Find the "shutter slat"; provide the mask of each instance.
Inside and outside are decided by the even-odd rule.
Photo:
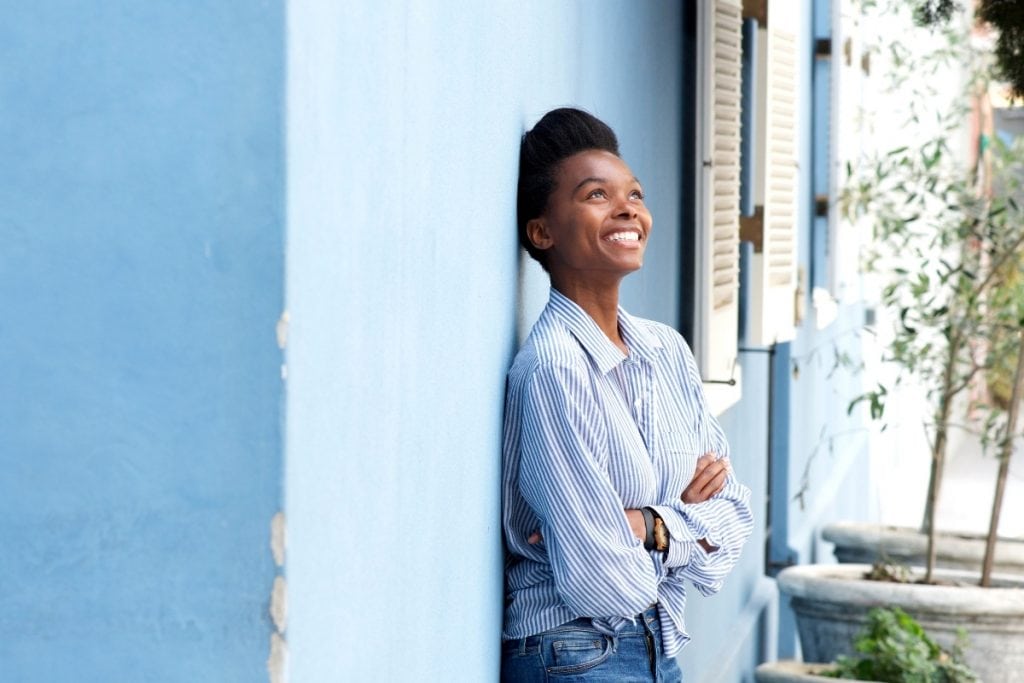
[[[766,193],[764,251],[769,257],[765,268],[769,286],[786,286],[795,281],[795,233],[797,178],[795,137],[796,37],[773,21],[769,31],[769,66],[766,177],[767,182]]]
[[[783,0],[767,0],[767,27],[764,31],[764,60],[760,66],[759,105],[760,129],[763,135],[762,157],[755,197],[762,203],[760,250],[755,253],[752,265],[753,277],[752,306],[748,342],[765,345],[792,339],[795,333],[795,307],[797,227],[798,155],[797,138],[800,116],[797,106],[799,45],[793,29],[798,23],[796,4]]]
[[[711,71],[713,80],[711,91],[714,106],[711,112],[713,163],[711,198],[713,228],[711,238],[711,251],[713,255],[712,306],[716,311],[733,303],[738,285],[738,230],[741,74],[742,11],[738,3],[716,0],[714,4],[712,53],[714,60]]]

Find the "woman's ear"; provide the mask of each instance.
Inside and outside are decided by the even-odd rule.
[[[526,234],[533,246],[540,250],[545,250],[551,247],[553,242],[546,226],[541,218],[535,218],[527,222],[526,229]]]

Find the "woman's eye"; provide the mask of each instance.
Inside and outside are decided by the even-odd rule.
[[[606,192],[602,189],[596,189],[587,194],[587,198],[602,198],[606,197]]]
[[[637,199],[642,201],[644,198],[644,193],[640,190],[635,190],[630,193],[631,198]]]

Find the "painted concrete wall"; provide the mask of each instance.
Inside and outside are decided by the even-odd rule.
[[[741,401],[719,418],[730,442],[732,464],[737,475],[752,490],[751,507],[755,516],[754,529],[739,562],[720,593],[707,599],[694,590],[688,595],[687,622],[696,640],[682,652],[681,659],[687,681],[706,683],[751,680],[754,665],[774,657],[778,600],[774,581],[764,577],[766,532],[768,428],[769,361],[765,353],[740,353],[743,393]]]
[[[778,378],[788,377],[789,409],[774,428],[788,434],[787,467],[776,467],[775,475],[784,481],[785,500],[775,502],[786,507],[786,525],[772,533],[783,533],[794,563],[834,562],[830,545],[820,539],[820,527],[835,520],[867,520],[876,515],[868,452],[869,430],[862,410],[847,414],[849,403],[864,391],[865,373],[856,367],[862,359],[865,306],[855,283],[851,283],[850,290],[838,303],[834,321],[819,325],[819,313],[810,299],[810,286],[805,287],[804,307],[806,314],[795,339],[789,346],[788,370]],[[799,202],[798,211],[800,269],[810,275],[814,253],[811,232],[814,209],[814,145],[825,142],[813,139],[810,123],[798,131]],[[801,0],[799,39],[800,120],[810,122],[815,109],[812,95],[813,45],[813,1]],[[780,617],[778,655],[790,658],[798,652],[792,613],[785,598],[779,605]],[[858,253],[840,253],[836,256],[846,263],[857,263]],[[853,367],[835,361],[845,356]]]
[[[271,518],[280,506],[282,388],[274,329],[283,301],[283,11],[277,3],[78,2],[6,3],[0,27],[0,252],[0,361],[6,370],[0,388],[0,529],[5,547],[0,559],[0,679],[22,683],[65,681],[265,681],[271,627],[266,611],[275,570],[268,544]]]
[[[644,271],[626,285],[625,303],[638,313],[673,322],[678,303],[679,124],[680,88],[677,8],[671,3],[528,3],[466,4],[395,2],[362,9],[331,2],[294,3],[289,7],[288,180],[288,411],[287,468],[289,640],[292,680],[496,680],[502,603],[498,480],[504,376],[523,330],[528,329],[547,296],[546,280],[535,265],[518,263],[514,202],[519,137],[545,110],[568,103],[588,108],[607,120],[620,135],[624,156],[644,183],[655,218],[655,235]]]
[[[546,110],[570,103],[596,112],[619,132],[624,156],[644,183],[656,224],[645,268],[624,285],[624,304],[636,314],[678,324],[679,292],[681,128],[680,18],[675,3],[540,2],[454,7],[446,3],[237,3],[202,9],[167,3],[89,7],[53,0],[7,11],[0,29],[0,63],[20,65],[0,74],[0,144],[8,163],[0,171],[0,288],[6,305],[0,340],[10,379],[0,385],[3,531],[15,551],[0,558],[0,659],[12,681],[137,680],[267,681],[270,585],[279,573],[269,549],[270,518],[281,508],[282,450],[286,456],[290,680],[492,680],[496,677],[502,604],[498,474],[504,372],[546,298],[547,282],[537,265],[521,262],[513,230],[518,136]],[[761,523],[724,591],[713,599],[691,598],[687,622],[696,640],[681,657],[689,682],[738,681],[775,649],[777,597],[763,574],[765,531]],[[762,354],[743,355],[744,399],[723,416],[737,470],[753,490],[756,515],[767,507],[768,361]],[[803,556],[811,556],[815,520],[834,511],[835,492],[862,473],[852,445],[842,467],[816,465],[810,512],[794,514],[788,532]],[[833,380],[811,363],[793,383],[792,431],[803,433],[831,415],[820,394]],[[792,347],[807,356],[840,327],[818,333],[809,321]],[[792,479],[813,452],[815,434],[794,437]],[[286,288],[289,325],[285,367],[274,335]],[[287,385],[287,438],[282,442],[282,375]]]

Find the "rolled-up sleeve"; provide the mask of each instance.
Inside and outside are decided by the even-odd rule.
[[[723,489],[709,500],[694,504],[686,504],[680,498],[654,508],[663,519],[671,537],[669,553],[664,564],[669,569],[689,580],[705,595],[717,592],[736,563],[753,528],[753,516],[750,507],[750,490],[737,481],[731,468]],[[700,433],[704,435],[704,449],[721,457],[729,457],[729,445],[721,426],[708,409],[702,383],[694,357],[687,345],[679,338],[680,350],[684,365],[680,369],[680,378],[686,392],[697,407]],[[709,553],[697,542],[702,538],[714,549]]]
[[[664,520],[671,537],[669,553],[664,565],[693,583],[702,594],[709,595],[718,591],[739,558],[743,547],[753,528],[753,519],[749,504],[750,492],[748,488],[736,482],[731,473],[723,490],[707,501],[695,504],[680,503],[669,506],[658,506],[654,508]],[[715,550],[708,552],[697,542],[702,538]]]

